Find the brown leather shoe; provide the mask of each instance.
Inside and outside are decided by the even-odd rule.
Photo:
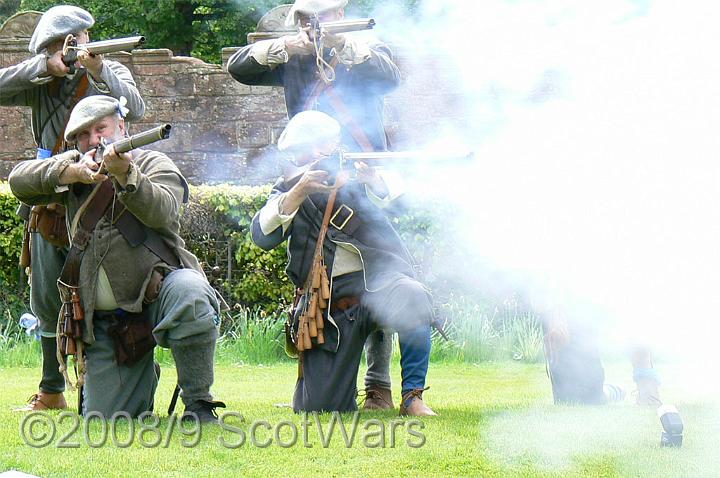
[[[48,393],[40,391],[39,392],[31,396],[26,406],[21,408],[15,409],[15,411],[32,411],[54,409],[67,409],[67,404],[65,399],[63,393]]]
[[[437,414],[425,404],[422,399],[422,394],[427,388],[423,389],[415,389],[405,394],[402,398],[400,409],[400,416],[437,416]]]
[[[363,408],[366,410],[379,410],[394,409],[391,389],[375,385],[371,385],[366,388],[366,396]]]

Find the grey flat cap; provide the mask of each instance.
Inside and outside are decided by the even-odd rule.
[[[29,44],[29,51],[35,54],[39,53],[51,43],[57,40],[64,39],[68,34],[75,33],[91,28],[95,22],[91,14],[85,10],[78,7],[66,5],[59,5],[51,8],[44,13],[36,26]]]
[[[343,8],[347,5],[348,0],[296,0],[287,15],[285,23],[286,27],[294,27],[297,23],[298,19],[297,17],[299,13],[310,15],[327,11]]]
[[[74,142],[76,135],[84,129],[103,118],[113,115],[119,115],[123,117],[127,114],[127,110],[124,106],[125,97],[120,100],[104,95],[94,95],[85,98],[78,102],[72,111],[65,130],[65,140],[69,142]]]
[[[324,113],[318,111],[310,110],[299,113],[292,118],[289,122],[278,140],[278,151],[294,151],[307,149],[333,139],[339,138],[341,129],[340,125],[335,119]]]

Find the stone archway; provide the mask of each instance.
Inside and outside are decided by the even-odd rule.
[[[267,12],[260,20],[257,25],[256,32],[249,33],[247,37],[248,43],[253,43],[260,40],[276,38],[284,35],[295,30],[285,26],[285,20],[293,4],[285,4],[276,7]]]
[[[26,11],[17,13],[7,19],[0,27],[0,41],[8,39],[28,39],[32,37],[32,34],[42,14],[41,12],[33,11]]]

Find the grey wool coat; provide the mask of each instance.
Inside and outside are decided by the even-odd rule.
[[[46,55],[38,54],[18,64],[0,70],[0,106],[28,106],[32,108],[32,126],[34,138],[39,148],[52,150],[69,114],[69,108],[77,86],[86,70],[82,69],[71,78],[41,78],[47,71]],[[104,94],[117,98],[126,97],[129,113],[126,119],[130,121],[141,118],[144,113],[145,105],[129,70],[119,62],[104,60],[100,80],[91,80],[85,96]]]
[[[94,339],[92,322],[99,264],[105,269],[118,305],[126,311],[137,313],[142,311],[144,294],[154,269],[168,269],[167,265],[142,244],[133,248],[108,219],[104,216],[96,226],[82,259],[80,270],[80,292],[85,314],[85,342],[92,344]],[[133,167],[128,177],[128,183],[136,187],[122,190],[116,182],[115,201],[120,202],[146,226],[155,230],[176,254],[184,268],[192,268],[204,275],[196,257],[186,249],[179,232],[180,206],[188,199],[188,184],[172,161],[163,153],[145,150],[134,150],[133,155]],[[74,184],[67,192],[56,193],[60,175],[70,158],[77,158],[79,153],[71,151],[45,160],[31,160],[20,163],[12,171],[9,178],[10,187],[19,200],[32,205],[56,202],[65,204],[68,211],[68,220],[71,225],[81,206],[86,200],[94,186]]]

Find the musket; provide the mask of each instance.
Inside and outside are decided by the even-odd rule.
[[[312,18],[312,19],[310,24],[318,38],[328,34],[336,35],[335,34],[367,30],[372,29],[376,24],[375,20],[371,18],[367,18],[354,20],[344,20],[325,22],[320,22],[316,16]]]
[[[63,63],[70,69],[70,73],[74,73],[77,59],[77,55],[79,51],[86,51],[92,56],[123,51],[130,51],[145,43],[146,39],[144,36],[137,36],[99,41],[78,45],[74,36],[70,34],[66,37],[63,49]]]
[[[446,152],[437,152],[420,150],[416,151],[382,152],[346,152],[340,149],[327,158],[305,166],[298,167],[288,163],[283,175],[286,186],[291,187],[298,181],[307,170],[320,170],[327,171],[332,177],[341,171],[348,171],[348,181],[356,178],[354,164],[361,161],[371,166],[390,166],[402,164],[415,165],[446,165],[456,163],[465,163],[475,160],[475,153],[470,151]]]
[[[169,138],[172,127],[170,124],[163,124],[149,130],[109,143],[104,138],[102,138],[95,154],[95,158],[102,158],[100,162],[100,167],[96,174],[106,174],[106,170],[104,166],[104,152],[111,143],[114,149],[117,154],[129,152],[135,149]]]
[[[310,19],[306,26],[311,28],[311,38],[315,50],[316,64],[321,78],[327,85],[335,80],[335,71],[333,65],[329,64],[323,57],[324,43],[324,38],[328,35],[334,35],[342,33],[372,29],[376,24],[374,19],[369,18],[354,20],[344,20],[325,22],[321,22],[318,15],[314,14]]]
[[[370,164],[375,162],[388,164],[404,162],[419,162],[427,164],[433,163],[436,164],[445,163],[453,161],[470,161],[474,159],[474,153],[470,151],[446,152],[437,152],[419,150],[415,151],[385,152],[346,152],[340,151],[339,158],[342,164],[349,164],[358,161]]]

